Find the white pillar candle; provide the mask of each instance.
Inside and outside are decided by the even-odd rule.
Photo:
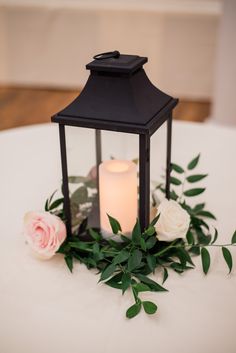
[[[101,229],[106,232],[112,233],[107,214],[117,219],[121,226],[123,233],[130,233],[136,221],[137,215],[138,202],[137,169],[136,164],[130,161],[122,160],[108,160],[100,164],[99,169],[99,189],[100,211],[100,219]]]

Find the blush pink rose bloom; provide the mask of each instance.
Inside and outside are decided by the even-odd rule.
[[[97,167],[95,166],[93,166],[90,170],[87,176],[87,178],[92,179],[90,180],[96,181],[97,177]]]
[[[54,255],[66,238],[66,229],[65,225],[62,220],[58,217],[48,212],[28,212],[24,218],[24,234],[29,245],[36,255],[43,259],[49,259]]]

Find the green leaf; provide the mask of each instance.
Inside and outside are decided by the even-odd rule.
[[[201,219],[198,219],[200,225],[207,229],[209,232],[209,227],[207,223]]]
[[[49,211],[49,207],[48,209],[49,205],[48,198],[45,203],[44,209],[46,212]]]
[[[83,176],[69,176],[68,178],[68,182],[74,184],[83,183],[88,180],[88,178]]]
[[[218,237],[218,232],[216,228],[215,227],[215,232],[213,240],[212,240],[211,244],[214,244],[216,241]]]
[[[180,166],[174,163],[171,163],[171,170],[173,170],[178,173],[180,174],[184,173],[184,169]]]
[[[93,254],[94,254],[96,258],[97,254],[98,256],[100,252],[100,247],[98,243],[94,243],[96,244],[93,244],[92,251],[93,249]]]
[[[168,270],[165,268],[163,268],[163,279],[162,284],[164,284],[168,277]]]
[[[92,180],[90,179],[85,181],[85,186],[88,188],[95,189],[97,185],[96,182],[96,180]]]
[[[88,268],[94,267],[98,266],[97,265],[96,261],[92,258],[91,257],[87,257],[86,260],[86,264]],[[84,259],[85,261],[85,258]]]
[[[204,192],[205,190],[205,188],[193,188],[195,189],[190,189],[184,192],[184,195],[188,197],[191,197],[196,196]]]
[[[154,226],[152,225],[151,225],[145,230],[145,234],[149,236],[150,236],[154,235],[156,231]]]
[[[142,282],[146,284],[150,287],[152,291],[167,291],[167,289],[166,289],[156,282],[152,280],[146,276],[141,274],[135,274],[135,278],[136,277]]]
[[[197,204],[193,209],[194,213],[196,213],[204,209],[205,205],[205,203],[199,203],[201,204]]]
[[[126,317],[130,319],[134,317],[139,314],[139,313],[141,309],[141,302],[139,302],[133,305],[129,308],[128,309],[126,312]]]
[[[119,272],[119,273],[110,278],[109,280],[105,282],[105,284],[110,286],[110,287],[118,289],[122,289],[121,279],[123,275],[123,272]]]
[[[71,273],[72,273],[73,269],[73,257],[70,255],[65,255],[64,259],[66,263],[66,264],[68,267]]]
[[[151,221],[150,226],[155,226],[155,225],[157,222],[160,216],[160,214],[159,214]]]
[[[231,242],[233,244],[235,244],[236,242],[236,229],[232,237]]]
[[[113,263],[109,265],[102,271],[101,276],[99,281],[103,281],[109,278],[114,272],[116,268],[116,264],[115,266]]]
[[[90,235],[94,240],[99,242],[100,241],[102,240],[102,237],[98,232],[91,228],[88,229]]]
[[[189,230],[187,233],[186,238],[189,245],[193,245],[194,243],[194,238],[193,233]]]
[[[170,193],[170,199],[174,200],[175,202],[178,198],[178,196],[174,190],[171,190]]]
[[[216,218],[211,212],[203,210],[204,211],[199,211],[198,214],[198,216],[200,216],[213,219],[216,220]]]
[[[194,169],[197,165],[199,161],[200,155],[200,154],[192,160],[188,165],[187,167],[189,171],[190,170]]]
[[[114,265],[119,264],[125,261],[129,258],[130,255],[128,254],[130,253],[125,250],[123,250],[117,255],[116,255],[113,261],[114,264],[116,264]]]
[[[124,245],[122,242],[118,242],[111,239],[107,239],[108,242],[110,246],[119,251],[121,251],[123,249]]]
[[[141,233],[142,235],[141,230],[140,223],[138,219],[137,219],[134,227],[132,233],[132,241],[137,244],[138,244],[140,243]]]
[[[156,304],[150,301],[143,301],[142,304],[144,309],[146,313],[150,315],[154,314],[157,310],[157,308]]]
[[[199,246],[195,245],[193,246],[188,250],[195,255],[200,255],[200,250]]]
[[[155,270],[156,266],[156,257],[152,255],[148,254],[147,257],[147,263],[149,267],[152,272]]]
[[[122,293],[124,294],[126,290],[130,287],[131,283],[131,275],[128,273],[124,273],[121,280],[122,284],[121,282]]]
[[[139,250],[135,249],[131,254],[128,261],[128,270],[131,272],[132,271],[140,265],[142,258],[142,252]]]
[[[59,248],[56,252],[56,253],[67,254],[70,250],[71,249],[70,244],[65,241],[66,242],[63,242]]]
[[[211,240],[211,236],[210,234],[206,235],[202,230],[202,228],[198,227],[196,228],[195,229],[197,236],[198,242],[203,245],[207,245],[209,244]]]
[[[142,250],[145,251],[146,251],[146,244],[144,238],[141,237],[140,240],[140,245]]]
[[[179,248],[177,254],[177,255],[179,258],[181,263],[187,262],[192,265],[195,266],[192,260],[190,255],[189,255],[188,251],[183,248]]]
[[[82,250],[86,250],[91,248],[91,244],[90,244],[86,242],[80,241],[76,241],[74,242],[69,242],[70,247],[73,248]]]
[[[184,209],[190,214],[192,213],[192,208],[188,205],[187,205],[185,201],[182,203],[180,203],[181,207]]]
[[[131,239],[127,237],[122,234],[120,234],[120,236],[124,243],[129,244],[131,241]]]
[[[210,255],[207,249],[203,247],[202,249],[201,247],[201,256],[203,271],[206,275],[207,274],[210,266]]]
[[[49,209],[50,211],[58,207],[62,204],[63,204],[64,200],[64,198],[60,198],[56,200],[48,207],[48,211]]]
[[[200,255],[200,249],[198,245],[195,245],[193,246],[188,250],[193,254],[196,255]]]
[[[138,283],[134,285],[135,290],[138,292],[144,292],[152,290],[145,284],[141,283],[140,283]]]
[[[203,179],[209,175],[207,174],[195,174],[197,175],[192,175],[187,177],[186,180],[190,183],[194,183],[199,181]]]
[[[193,266],[183,265],[182,264],[177,262],[173,262],[173,264],[172,262],[170,266],[173,270],[174,268],[174,271],[180,274],[187,270],[195,269],[194,268]]]
[[[222,247],[222,250],[223,256],[226,262],[229,269],[229,275],[231,272],[233,263],[232,256],[230,252],[226,247]]]
[[[184,272],[184,269],[186,269],[185,266],[184,266],[181,264],[177,262],[172,262],[174,263],[171,263],[170,267],[176,272],[180,274]]]
[[[88,199],[88,192],[86,187],[85,186],[81,186],[72,194],[71,199],[71,203],[77,203],[75,204],[80,205],[86,203]]]
[[[82,233],[86,232],[87,228],[88,220],[88,218],[84,218],[80,224],[79,223],[78,234],[82,234]],[[79,221],[80,223],[80,220]]]
[[[174,185],[181,185],[182,183],[178,178],[171,176],[170,179],[170,183]]]
[[[94,256],[94,260],[97,262],[103,260],[105,258],[105,254],[102,252],[97,252],[99,253],[95,253]]]
[[[56,189],[46,201],[45,208],[46,211],[50,210],[49,209],[49,207],[52,200],[57,191]]]
[[[107,214],[107,215],[109,219],[110,224],[113,234],[117,234],[120,231],[122,231],[120,224],[116,219],[111,216]]]
[[[146,248],[149,249],[153,248],[157,241],[157,240],[156,236],[153,236],[149,238],[146,242]]]

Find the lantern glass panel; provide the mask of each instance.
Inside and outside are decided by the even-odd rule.
[[[108,160],[112,158],[124,160],[131,160],[138,157],[138,135],[124,133],[120,132],[106,131],[105,130],[101,132],[102,150],[102,160]]]
[[[100,216],[98,194],[96,194],[97,187],[96,150],[96,130],[84,128],[65,126],[67,162],[67,167],[68,173],[72,223],[72,229],[75,230],[84,218],[88,217],[89,225],[95,227],[100,227]],[[101,133],[101,141],[102,161],[107,161],[112,159],[130,161],[139,158],[138,135],[103,130]],[[111,195],[116,193],[111,188],[109,192]],[[137,164],[137,184],[138,182],[138,162]],[[124,198],[124,205],[127,204],[127,199]],[[134,223],[138,214],[133,217]],[[138,202],[138,189],[137,191],[137,204]],[[123,190],[118,190],[120,194]],[[124,208],[121,205],[120,209]]]
[[[89,173],[90,168],[96,164],[95,143],[95,136],[94,129],[88,129],[77,127],[65,126],[67,156],[68,172],[68,176],[85,176]]]
[[[99,205],[97,192],[96,147],[95,129],[91,129],[65,126],[67,154],[67,164],[69,180],[69,186],[71,201],[71,205],[72,227],[78,227],[81,222],[84,218],[89,217],[89,223],[93,226],[99,227]],[[150,140],[151,145],[150,162],[150,217],[152,220],[154,211],[152,206],[162,198],[164,193],[158,192],[152,195],[155,188],[161,182],[165,185],[166,165],[166,147],[167,123],[165,122],[152,136]],[[139,135],[108,131],[101,131],[101,139],[102,161],[113,159],[132,161],[139,158]],[[138,183],[139,164],[137,162],[137,181]]]
[[[95,140],[95,133],[93,129],[88,129],[66,126],[65,130],[68,174],[71,212],[71,216],[72,230],[75,231],[87,216],[88,217],[95,206],[96,200],[96,179],[92,179],[90,183],[86,179],[92,167],[96,165]]]

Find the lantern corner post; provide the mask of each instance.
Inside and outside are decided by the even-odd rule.
[[[101,164],[102,158],[101,141],[101,130],[97,129],[95,131],[95,139],[96,157],[96,163],[97,179],[97,183],[98,183],[97,187],[99,187],[99,165]]]
[[[96,157],[96,165],[97,179],[96,177],[97,185],[97,204],[98,202],[97,209],[97,221],[99,228],[100,226],[100,209],[99,190],[99,165],[101,164],[102,160],[102,156],[101,137],[101,130],[99,129],[95,129],[95,139]]]
[[[140,134],[139,137],[139,219],[142,232],[147,228],[150,222],[150,134]]]
[[[66,146],[65,129],[65,125],[63,124],[59,124],[59,129],[60,145],[61,157],[62,177],[62,188],[64,199],[64,207],[65,221],[67,233],[68,236],[70,236],[72,232],[71,225],[71,216],[70,199],[69,195],[68,174],[67,161]]]
[[[170,191],[171,165],[171,154],[172,136],[172,112],[170,112],[167,121],[167,149],[166,168],[166,190],[165,188],[166,197],[169,201],[170,197]]]

